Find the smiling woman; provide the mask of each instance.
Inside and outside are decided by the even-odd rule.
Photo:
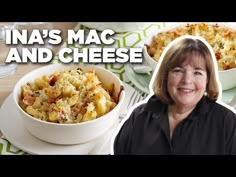
[[[236,154],[236,115],[233,111],[217,101],[219,94],[219,81],[216,70],[217,66],[215,56],[211,47],[202,37],[184,36],[177,39],[170,43],[161,56],[159,64],[155,71],[151,82],[153,87],[153,95],[149,98],[148,102],[137,106],[128,119],[123,121],[119,131],[114,138],[114,154],[173,154],[215,155]]]

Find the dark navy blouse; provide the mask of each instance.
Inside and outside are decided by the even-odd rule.
[[[152,96],[147,103],[141,105],[135,109],[127,121],[123,125],[116,137],[114,143],[114,154],[117,155],[122,154],[139,155],[150,155],[148,154],[163,155],[177,154],[184,155],[219,155],[236,154],[236,117],[235,113],[218,103],[209,100],[204,96],[189,116],[177,125],[173,133],[172,139],[170,139],[170,135],[168,117],[167,109],[169,105],[163,104],[158,97]]]

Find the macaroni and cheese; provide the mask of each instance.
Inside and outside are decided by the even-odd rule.
[[[154,38],[151,44],[150,45],[146,45],[148,54],[156,61],[158,62],[159,59],[165,47],[172,41],[176,38],[183,35],[193,35],[200,36],[206,39],[213,49],[218,63],[218,66],[219,70],[227,70],[236,67],[236,31],[225,26],[216,24],[198,23],[194,24],[191,24],[183,25],[168,31],[158,33]]]
[[[50,76],[45,75],[40,78],[35,79],[33,83],[28,83],[22,86],[21,97],[19,104],[24,111],[34,117],[41,120],[50,122],[61,123],[76,123],[83,122],[91,120],[96,119],[109,112],[117,105],[118,99],[113,97],[112,95],[114,88],[114,84],[107,85],[103,85],[96,74],[94,70],[90,70],[85,72],[80,68],[76,69],[72,69],[54,73]]]

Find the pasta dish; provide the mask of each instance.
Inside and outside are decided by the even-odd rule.
[[[72,69],[54,73],[50,76],[45,75],[39,78],[36,78],[33,83],[28,83],[22,86],[21,95],[19,102],[19,104],[24,111],[34,117],[41,120],[45,121],[65,124],[66,123],[76,123],[83,122],[91,120],[96,119],[109,112],[116,106],[118,102],[118,98],[113,98],[112,94],[114,90],[114,84],[106,84],[106,86],[101,82],[93,69],[85,72],[80,68],[76,69]]]
[[[168,31],[158,33],[153,39],[150,45],[144,44],[146,45],[148,54],[156,61],[158,61],[165,47],[172,41],[176,38],[183,35],[191,35],[200,36],[206,39],[213,49],[217,60],[219,70],[226,70],[231,69],[236,67],[236,31],[225,26],[217,24],[198,23],[192,24],[183,25]]]

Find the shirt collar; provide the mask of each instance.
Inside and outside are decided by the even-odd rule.
[[[163,103],[158,96],[153,95],[148,101],[144,109],[147,111],[152,112],[154,118],[159,118],[166,110],[168,106],[168,104]],[[207,97],[203,96],[195,108],[189,116],[188,115],[189,120],[194,120],[199,117],[207,113],[208,108],[208,104],[210,101]]]
[[[161,115],[162,114],[164,113],[168,106],[167,104],[163,103],[160,99],[160,98],[155,95],[153,95],[148,101],[145,107],[144,106],[144,110],[149,111],[147,112],[151,112],[153,113],[153,117],[155,118],[159,118]]]
[[[207,113],[209,105],[210,100],[205,96],[203,96],[195,108],[192,112],[188,117],[189,119],[194,120],[197,118],[201,117]]]

